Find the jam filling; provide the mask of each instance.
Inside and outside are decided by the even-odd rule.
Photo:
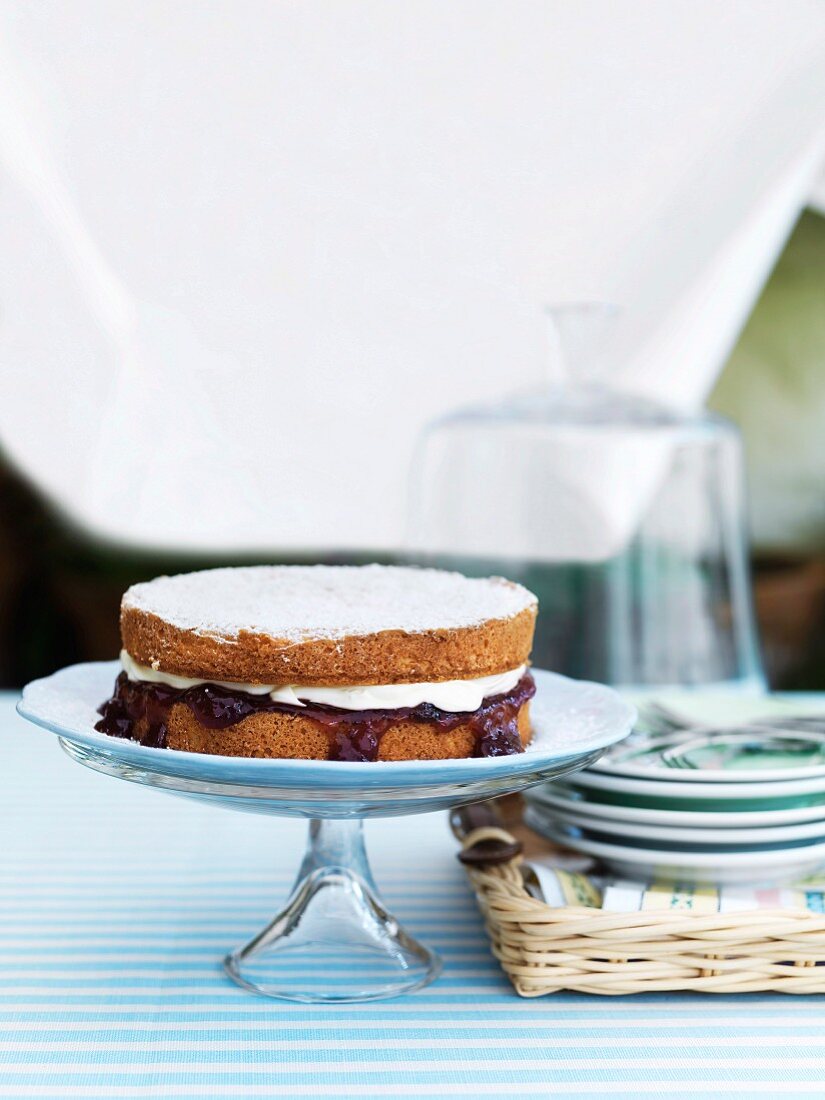
[[[99,707],[100,721],[94,726],[97,731],[112,736],[134,740],[152,747],[167,748],[167,724],[171,708],[177,704],[187,705],[200,725],[215,730],[227,729],[252,714],[278,712],[307,718],[320,724],[326,729],[329,740],[328,759],[338,761],[376,761],[381,738],[390,726],[400,721],[423,722],[447,732],[459,726],[470,726],[475,738],[474,757],[493,757],[524,752],[518,728],[518,716],[521,706],[535,694],[535,683],[528,671],[511,691],[484,699],[480,709],[473,712],[453,712],[441,710],[427,703],[412,707],[355,711],[318,704],[299,706],[274,701],[267,695],[254,695],[206,683],[182,691],[162,684],[130,681],[123,671],[117,679],[113,696]],[[143,723],[141,731],[136,730],[139,722]]]

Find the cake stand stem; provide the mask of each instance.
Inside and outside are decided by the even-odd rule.
[[[308,846],[294,886],[284,909],[248,944],[229,955],[223,963],[228,974],[237,984],[265,996],[301,1002],[354,1002],[391,998],[424,986],[438,975],[442,966],[437,956],[406,933],[381,902],[373,879],[364,844],[362,818],[311,819]]]

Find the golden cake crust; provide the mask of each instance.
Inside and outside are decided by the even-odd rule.
[[[275,685],[336,686],[430,682],[473,679],[506,672],[527,663],[531,649],[537,608],[535,597],[520,586],[496,577],[478,582],[433,570],[391,569],[371,567],[341,567],[340,575],[331,567],[317,577],[305,569],[299,579],[304,585],[317,588],[337,578],[367,600],[373,585],[383,592],[381,599],[411,600],[409,611],[401,607],[396,617],[403,622],[408,616],[413,628],[355,631],[309,629],[306,637],[297,632],[238,628],[230,630],[175,621],[172,613],[162,614],[152,604],[151,585],[138,586],[125,594],[121,610],[121,632],[124,647],[137,663],[159,671],[199,680]],[[290,585],[289,567],[273,568],[271,583],[265,567],[259,567],[261,584]],[[439,621],[438,586],[444,586],[444,622],[462,624],[462,616],[471,619],[468,625],[429,626]],[[372,619],[351,611],[354,623],[393,621],[379,606]],[[416,586],[435,589],[423,611],[414,603]],[[209,605],[208,573],[189,576],[205,589],[204,603]],[[501,608],[511,613],[484,617],[484,608]],[[254,600],[255,570],[247,570],[249,586]],[[226,569],[210,572],[224,575],[223,583],[237,586],[238,578],[225,579]],[[167,587],[188,578],[159,578]],[[450,607],[449,598],[457,591],[458,595]],[[474,615],[476,598],[481,612]]]
[[[329,748],[329,730],[322,724],[299,715],[271,712],[252,715],[227,728],[215,730],[202,726],[186,704],[176,704],[171,708],[167,725],[168,748],[200,753],[246,757],[309,759],[327,760]],[[472,756],[475,748],[475,738],[470,725],[460,725],[451,730],[444,730],[432,723],[402,720],[390,726],[380,738],[378,760],[392,761],[463,758]],[[522,744],[526,746],[532,737],[529,716],[529,702],[519,708],[518,725]]]
[[[120,616],[123,646],[137,663],[165,672],[195,679],[283,685],[324,686],[430,682],[478,678],[505,672],[526,663],[532,646],[536,609],[527,609],[511,619],[487,621],[479,626],[412,634],[396,631],[332,640],[313,640],[297,643],[241,631],[235,638],[222,638],[180,629],[152,614],[126,607]]]

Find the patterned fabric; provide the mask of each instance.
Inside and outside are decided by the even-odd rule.
[[[302,852],[304,827],[300,822],[229,812],[100,776],[68,761],[53,736],[20,720],[8,695],[0,705],[5,780],[0,812],[0,1097],[135,1097],[380,1096],[647,1095],[716,1097],[720,1094],[821,1096],[825,1079],[825,997],[655,995],[614,999],[567,995],[520,1001],[492,958],[443,815],[373,822],[366,831],[375,871],[387,901],[412,932],[442,953],[446,972],[431,988],[392,1002],[330,1008],[291,1006],[254,997],[234,987],[218,968],[222,953],[256,933],[283,900]]]

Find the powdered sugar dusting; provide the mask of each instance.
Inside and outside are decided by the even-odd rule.
[[[241,631],[269,635],[288,643],[366,635],[395,629],[414,634],[434,630],[476,626],[490,619],[508,619],[537,603],[536,597],[523,587],[500,578],[470,579],[454,572],[379,565],[362,566],[266,566],[223,568],[163,577],[130,587],[123,597],[123,606],[154,614],[179,628],[216,637],[235,638]]]

